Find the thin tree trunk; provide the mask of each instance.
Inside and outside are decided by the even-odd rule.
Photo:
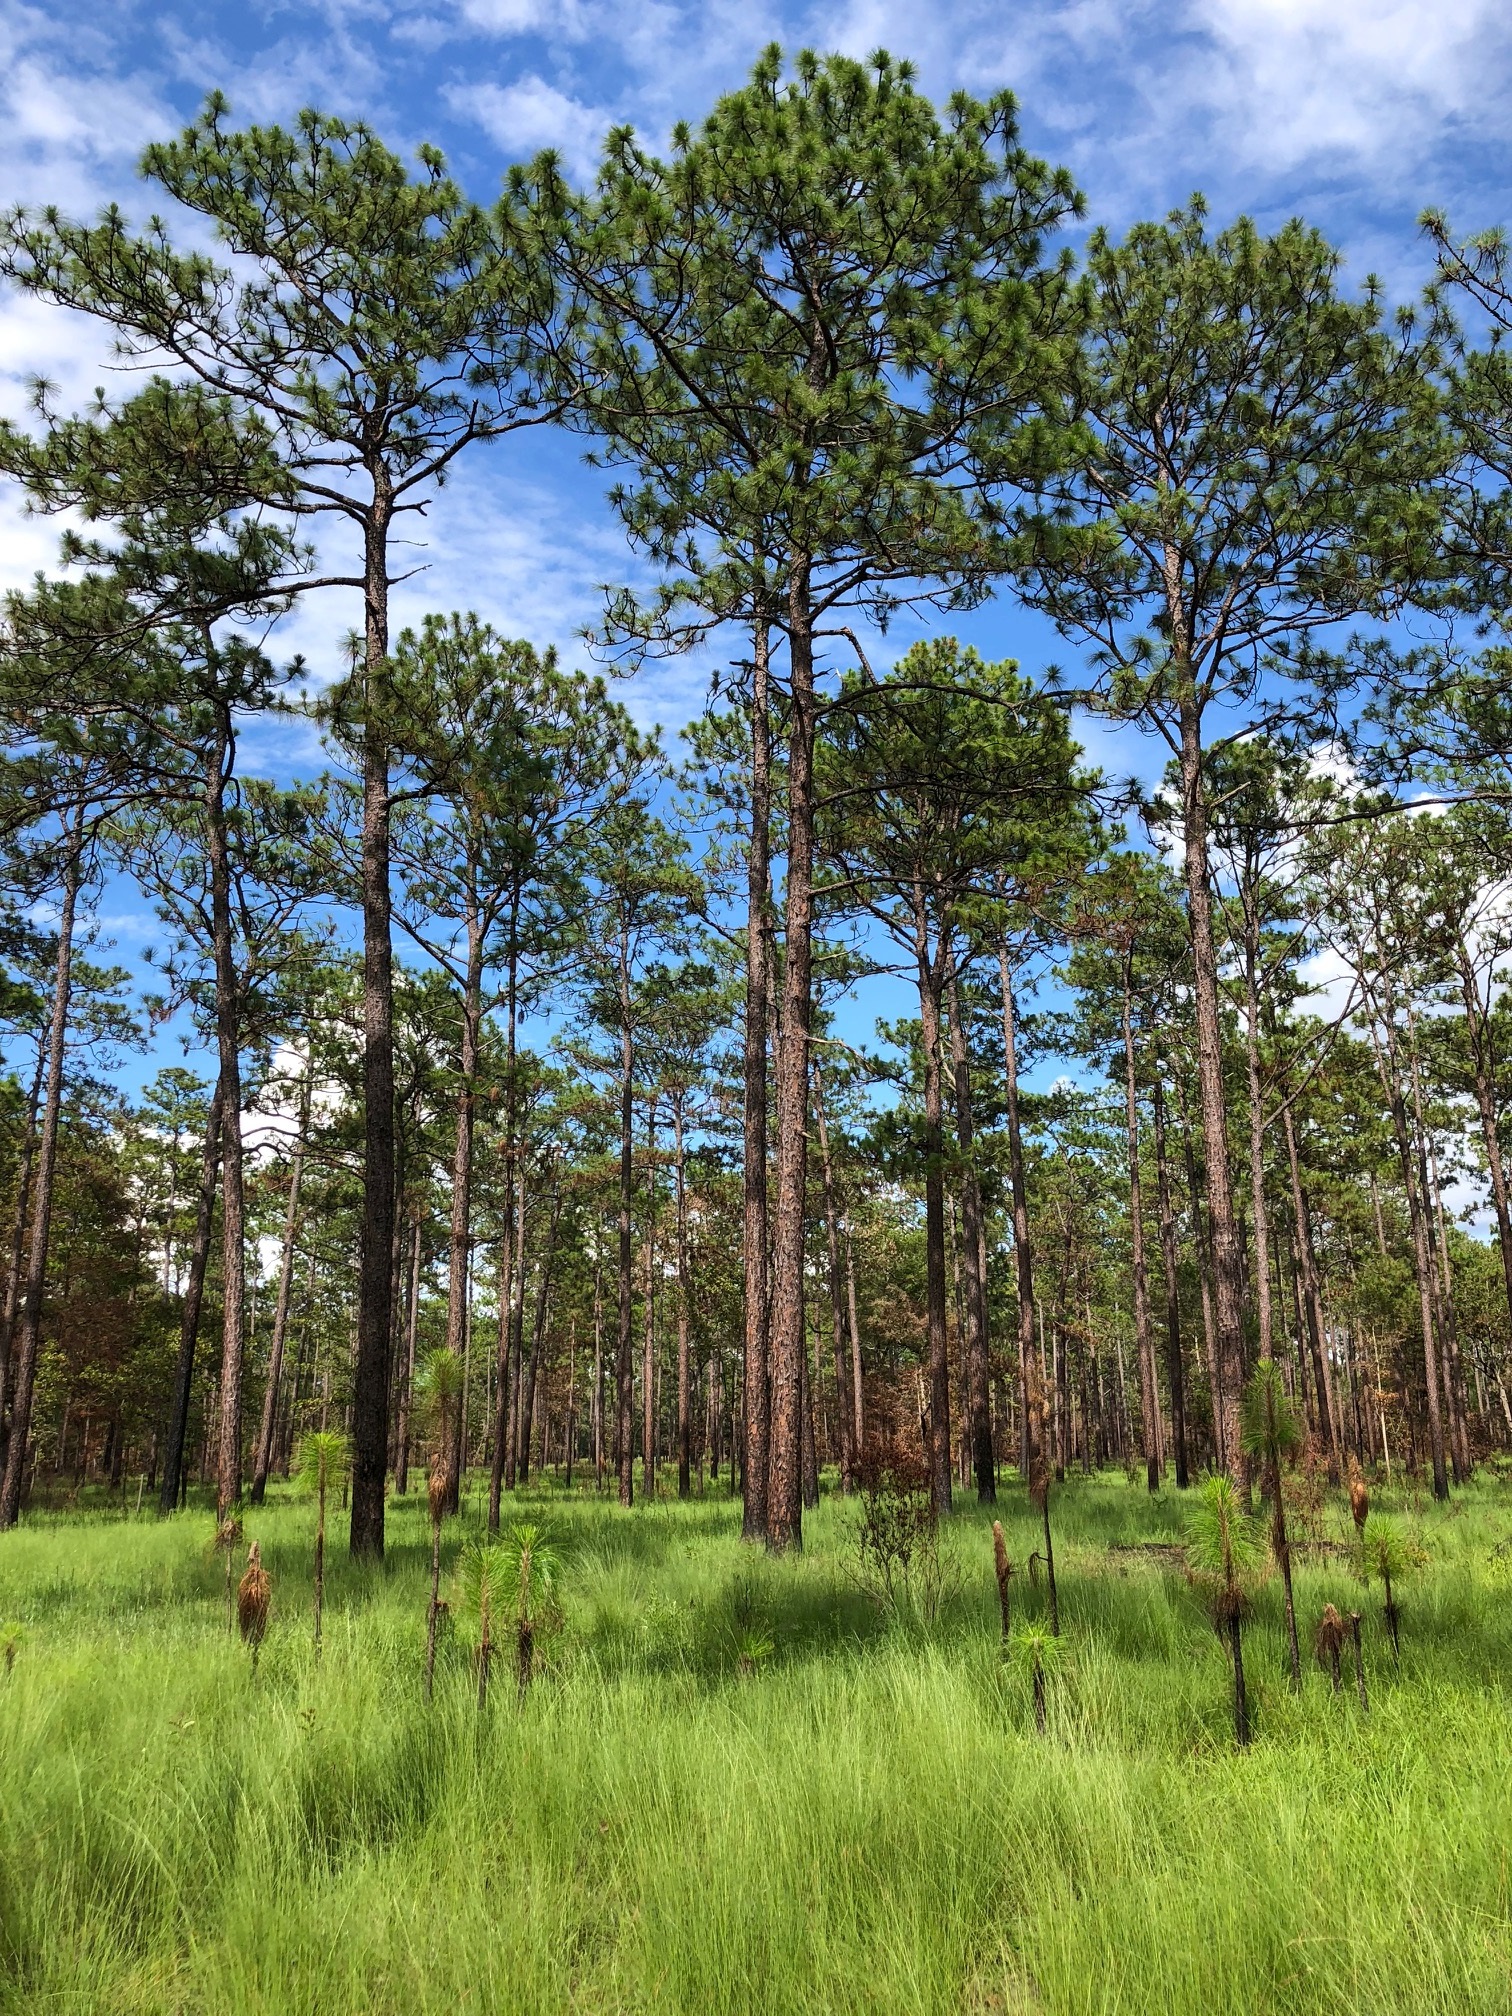
[[[992,1437],[988,1375],[988,1317],[982,1201],[975,1155],[969,1048],[961,1010],[957,968],[952,949],[948,977],[948,1011],[957,1138],[961,1162],[960,1191],[961,1244],[965,1278],[966,1388],[972,1466],[979,1503],[996,1503],[996,1469]]]
[[[289,1197],[286,1212],[280,1273],[262,1417],[250,1498],[254,1505],[262,1505],[272,1461],[279,1392],[291,1298],[305,1143],[309,1128],[313,1058],[308,1058],[302,1084],[298,1127],[291,1168]]]
[[[913,893],[914,945],[920,1008],[924,1071],[926,1302],[929,1392],[928,1419],[931,1505],[936,1518],[950,1511],[952,1502],[946,1246],[945,1238],[941,996],[941,961],[931,955],[928,937],[928,918],[922,886],[916,881]]]
[[[1158,1405],[1144,1235],[1135,1046],[1132,1014],[1133,942],[1124,950],[1122,964],[1122,1024],[1125,1058],[1125,1084],[1129,1203],[1135,1332],[1140,1375],[1142,1448],[1148,1490],[1153,1494],[1159,1489],[1160,1473],[1157,1427]]]
[[[622,932],[620,949],[621,1047],[617,1343],[615,1368],[616,1384],[616,1454],[620,1503],[627,1508],[633,1503],[633,1191],[634,1187],[633,1100],[634,1054],[629,995],[628,945]]]
[[[221,1121],[223,1318],[217,1477],[217,1514],[221,1519],[240,1501],[242,1489],[242,1395],[246,1348],[246,1239],[241,1111],[240,1034],[241,985],[235,963],[229,847],[225,813],[225,792],[236,758],[228,706],[221,713],[205,784],[205,842],[209,858],[217,1052],[223,1101]]]
[[[801,1463],[809,1045],[812,1008],[812,886],[814,843],[813,762],[817,719],[807,558],[794,554],[789,569],[790,726],[788,752],[788,833],[782,1012],[776,1072],[778,1198],[773,1253],[770,1344],[771,1408],[768,1539],[776,1550],[802,1547]]]
[[[842,1273],[833,1168],[825,1106],[821,1061],[817,1052],[812,1059],[812,1093],[821,1166],[837,1393],[841,1487],[846,1494],[855,1490],[858,1452],[851,1421],[851,1370],[846,1361],[845,1285]]]
[[[521,1411],[522,1427],[519,1480],[522,1485],[528,1481],[530,1458],[530,1425],[533,1419],[545,1336],[556,1241],[561,1209],[561,1191],[559,1183],[553,1188],[546,1240],[542,1254],[533,1322],[531,1351],[524,1381]]]
[[[1215,1425],[1219,1431],[1218,1462],[1242,1483],[1244,1467],[1240,1438],[1239,1408],[1244,1377],[1243,1342],[1243,1267],[1230,1177],[1217,966],[1209,884],[1207,816],[1199,712],[1190,699],[1182,704],[1180,749],[1183,833],[1190,941],[1193,955],[1193,1000],[1196,1037],[1200,1118],[1205,1148],[1204,1171],[1211,1239],[1216,1347],[1223,1391]]]
[[[1167,1335],[1167,1372],[1171,1407],[1172,1449],[1177,1489],[1186,1490],[1189,1482],[1185,1413],[1185,1385],[1182,1350],[1178,1272],[1177,1232],[1168,1161],[1164,1091],[1158,1062],[1153,1091],[1154,1142]]]
[[[352,1431],[349,1546],[353,1556],[381,1556],[384,1549],[384,1497],[388,1441],[387,1369],[392,1327],[392,1236],[395,1207],[396,1149],[394,1099],[389,750],[383,727],[379,690],[389,649],[387,549],[393,499],[386,470],[374,465],[372,501],[365,515],[364,631],[365,711],[362,742],[361,890],[363,917],[363,1080],[364,1146],[357,1332],[351,1403]]]
[[[769,632],[765,624],[757,624],[753,636],[753,682],[751,706],[751,826],[747,857],[747,962],[743,1051],[744,1157],[744,1420],[742,1536],[748,1540],[767,1537],[770,1452],[769,1356],[770,1306],[768,1275],[768,991],[770,983],[771,944],[768,905],[770,826]]]
[[[1341,1474],[1341,1452],[1332,1385],[1327,1364],[1321,1300],[1315,1260],[1310,1209],[1302,1181],[1292,1105],[1288,1098],[1283,1105],[1282,1114],[1291,1185],[1294,1225],[1294,1250],[1300,1269],[1305,1322],[1320,1416],[1326,1440],[1330,1480],[1337,1483]]]
[[[48,1254],[64,1076],[66,1037],[71,992],[74,924],[83,870],[84,809],[81,803],[74,817],[63,872],[53,1002],[48,1034],[46,1087],[37,1162],[32,1231],[15,1353],[11,1427],[0,1494],[0,1530],[14,1527],[18,1521],[28,1446]]]
[[[1028,1480],[1036,1461],[1036,1436],[1043,1447],[1044,1420],[1043,1382],[1037,1356],[1035,1321],[1035,1300],[1026,1179],[1018,1090],[1016,1024],[1012,978],[1006,939],[998,946],[1005,1052],[1005,1077],[1018,1325],[1018,1342],[1021,1394],[1021,1431],[1020,1466]]]
[[[407,1494],[412,1416],[415,1385],[422,1233],[420,1210],[417,1203],[412,1221],[411,1248],[406,1315],[405,1375],[400,1400],[395,1486],[398,1496]]]
[[[643,1492],[648,1501],[656,1493],[655,1423],[656,1415],[655,1317],[656,1313],[655,1275],[656,1233],[656,1124],[657,1096],[653,1093],[649,1106],[647,1187],[646,1282],[643,1316],[642,1389],[642,1476]]]
[[[677,1326],[677,1421],[679,1498],[687,1498],[691,1492],[691,1442],[690,1287],[688,1269],[686,1179],[683,1106],[684,1094],[679,1090],[674,1103],[674,1140],[676,1183],[676,1262],[678,1303]]]
[[[0,1470],[3,1470],[7,1396],[12,1345],[19,1302],[25,1235],[31,1198],[31,1178],[37,1143],[38,1119],[47,1058],[47,1044],[39,1042],[35,1071],[28,1098],[26,1123],[17,1175],[17,1192],[7,1273],[4,1308],[0,1321]]]

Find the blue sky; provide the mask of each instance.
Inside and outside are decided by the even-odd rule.
[[[766,41],[912,57],[927,91],[1014,89],[1027,143],[1071,168],[1087,195],[1088,218],[1119,228],[1206,191],[1216,223],[1246,209],[1267,226],[1300,212],[1343,247],[1351,279],[1376,271],[1396,299],[1415,295],[1428,266],[1415,219],[1425,205],[1443,206],[1464,230],[1511,220],[1512,9],[1493,0],[1125,0],[1007,6],[982,0],[801,6],[762,0],[647,0],[327,0],[27,5],[0,0],[0,189],[4,199],[87,212],[112,199],[140,218],[150,205],[134,165],[143,143],[180,125],[215,86],[245,119],[284,119],[305,104],[366,118],[400,151],[435,141],[472,195],[491,199],[506,165],[549,143],[586,176],[608,123],[629,120],[654,142],[740,80]],[[630,563],[596,477],[582,469],[576,443],[545,437],[475,454],[429,515],[424,570],[395,596],[400,621],[428,608],[474,607],[505,631],[575,651],[574,637]],[[36,304],[0,297],[0,411],[22,414],[29,375],[42,371],[75,400],[107,378],[100,333]],[[1001,600],[959,626],[987,654],[1019,656],[1029,670],[1072,655],[1043,628]],[[623,695],[639,717],[676,727],[702,705],[706,665],[683,661],[646,668]],[[340,592],[311,599],[281,642],[323,676],[357,613]],[[53,557],[55,528],[24,519],[13,498],[0,496],[0,587],[22,581]],[[303,730],[254,737],[248,756],[277,769],[317,767],[320,753]],[[106,923],[128,959],[157,935],[151,918],[116,889],[106,903]],[[1093,753],[1120,773],[1159,767],[1148,743],[1097,737]]]

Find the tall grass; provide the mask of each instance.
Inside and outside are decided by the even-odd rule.
[[[213,1518],[40,1517],[0,1545],[0,1613],[25,1627],[12,1672],[0,1675],[0,2009],[97,2012],[485,2011],[918,2012],[1404,2012],[1504,2011],[1512,2001],[1512,1782],[1506,1688],[1512,1631],[1496,1545],[1512,1525],[1503,1487],[1488,1484],[1444,1512],[1391,1499],[1401,1530],[1428,1558],[1402,1590],[1402,1668],[1393,1670],[1376,1588],[1362,1592],[1344,1555],[1297,1554],[1297,1612],[1309,1633],[1326,1602],[1364,1610],[1370,1715],[1314,1667],[1292,1691],[1279,1586],[1263,1589],[1245,1635],[1256,1742],[1234,1753],[1225,1649],[1173,1557],[1113,1544],[1180,1539],[1177,1494],[1150,1501],[1120,1479],[1074,1483],[1055,1497],[1061,1620],[1067,1643],[1038,1739],[1026,1663],[1003,1658],[990,1522],[970,1509],[949,1524],[952,1585],[935,1619],[878,1617],[853,1575],[852,1508],[826,1499],[802,1561],[770,1562],[738,1542],[738,1509],[721,1497],[620,1510],[548,1487],[521,1496],[559,1545],[561,1622],[542,1621],[530,1696],[500,1688],[482,1717],[466,1634],[443,1636],[431,1706],[422,1691],[430,1548],[423,1497],[392,1502],[384,1568],[357,1570],[334,1545],[327,1566],[325,1659],[316,1665],[307,1622],[314,1509],[278,1496],[247,1520],[273,1578],[273,1612],[257,1672],[226,1627]],[[1014,1486],[1001,1508],[1018,1616],[1044,1605],[1021,1568],[1038,1541],[1038,1515]],[[447,1566],[482,1523],[476,1498],[446,1530]],[[1337,1542],[1353,1532],[1342,1497],[1327,1516]]]

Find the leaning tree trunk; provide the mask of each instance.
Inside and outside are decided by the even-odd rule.
[[[967,1402],[973,1470],[980,1504],[996,1502],[996,1477],[989,1395],[987,1287],[984,1269],[985,1246],[980,1182],[975,1159],[969,1047],[961,1009],[957,969],[952,949],[948,982],[948,1010],[957,1137],[961,1159],[960,1194],[961,1240],[965,1264],[966,1362]]]
[[[747,960],[743,1048],[744,1152],[744,1308],[743,1313],[744,1421],[742,1537],[749,1539],[766,1538],[770,1455],[768,1212],[767,1008],[771,941],[768,906],[770,823],[769,631],[764,623],[756,624],[753,636],[751,727],[751,826],[747,857]]]
[[[813,762],[817,718],[809,589],[810,569],[806,556],[794,555],[790,569],[788,626],[791,702],[788,754],[788,830],[782,1014],[776,1066],[776,1093],[778,1197],[773,1247],[770,1346],[772,1407],[768,1515],[768,1542],[776,1550],[802,1546],[801,1459],[803,1383],[808,1079],[811,1022],[814,826]]]
[[[280,1275],[262,1417],[250,1499],[255,1506],[264,1503],[267,1478],[271,1468],[284,1352],[291,1298],[305,1143],[309,1127],[313,1057],[307,1059],[300,1105],[297,1136],[292,1161],[289,1198],[286,1211]]]
[[[48,1035],[46,1085],[36,1171],[36,1189],[32,1229],[14,1358],[14,1381],[11,1420],[3,1477],[0,1481],[0,1530],[14,1527],[18,1521],[29,1438],[49,1244],[64,1073],[66,1036],[72,981],[73,937],[78,895],[82,878],[84,809],[81,804],[74,817],[64,869],[58,931],[54,992]]]
[[[1129,1204],[1135,1330],[1141,1389],[1141,1435],[1148,1490],[1153,1494],[1159,1489],[1160,1469],[1157,1427],[1158,1393],[1156,1384],[1144,1234],[1135,1048],[1132,1014],[1132,941],[1124,951],[1122,963],[1122,1025],[1125,1059],[1125,1087]]]
[[[365,519],[365,714],[362,743],[361,891],[363,919],[363,1061],[364,1149],[356,1347],[351,1392],[351,1483],[349,1544],[353,1556],[381,1556],[384,1548],[384,1496],[388,1442],[387,1374],[392,1322],[391,1254],[396,1185],[390,853],[391,803],[388,742],[382,726],[381,687],[388,650],[388,536],[393,506],[388,474],[380,465],[373,469],[373,497]]]

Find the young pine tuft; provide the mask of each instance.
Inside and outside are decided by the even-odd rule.
[[[249,1550],[247,1566],[237,1589],[237,1613],[242,1640],[250,1645],[254,1672],[261,1643],[266,1631],[270,1608],[272,1585],[271,1576],[262,1565],[259,1542],[253,1540]]]

